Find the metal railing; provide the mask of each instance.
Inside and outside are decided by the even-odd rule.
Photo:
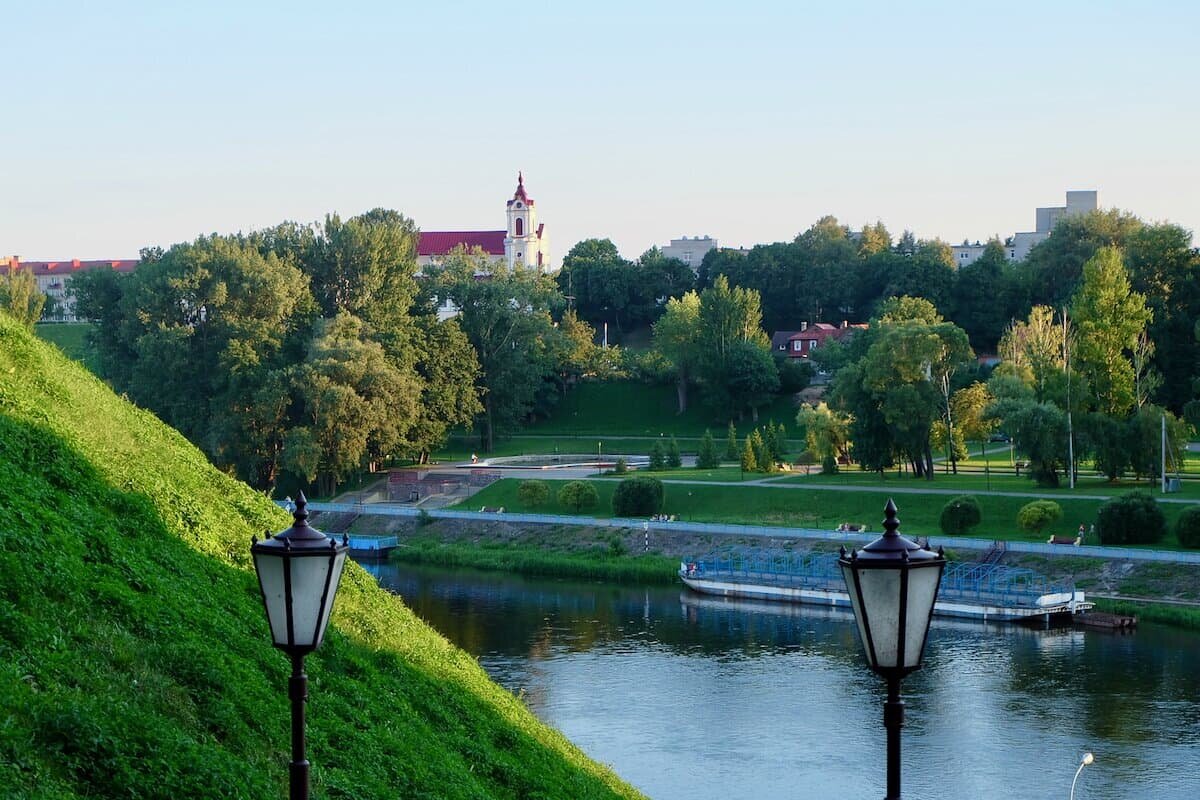
[[[848,547],[873,541],[880,534],[832,531],[822,529],[676,521],[669,522],[619,518],[598,518],[583,516],[480,512],[450,509],[429,509],[425,511],[434,518],[449,519],[503,521],[515,523],[646,529],[652,531],[670,531],[745,537],[782,538],[797,538],[845,543]],[[1175,563],[1200,564],[1200,552],[1189,552],[1088,545],[1052,545],[1040,542],[998,541],[990,539],[942,536],[927,538],[931,548],[942,546],[948,549],[986,551],[1001,545],[1009,552],[1048,555],[1062,555]],[[309,502],[307,507],[312,511],[398,517],[416,517],[423,509],[406,506],[378,504]]]

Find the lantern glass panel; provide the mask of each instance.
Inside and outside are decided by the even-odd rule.
[[[858,569],[857,576],[860,583],[867,623],[875,652],[874,666],[882,668],[897,667],[898,647],[900,633],[900,569],[882,568]]]
[[[856,588],[856,578],[853,569],[850,564],[841,564],[844,579],[851,602],[854,616],[858,630],[860,641],[869,663],[874,666],[874,657],[872,653],[867,635],[866,620],[863,608],[861,606]]]
[[[255,552],[253,556],[265,604],[273,642],[280,647],[288,644],[287,618],[288,614],[286,598],[284,572],[286,558],[272,553]]]
[[[340,549],[333,558],[332,573],[326,600],[322,615],[319,621],[319,627],[316,633],[316,646],[320,646],[323,640],[324,633],[327,627],[340,581],[346,556],[346,549]]]
[[[923,647],[942,571],[938,565],[910,568],[908,575],[908,604],[906,616],[904,659],[904,667],[915,668],[920,665]]]
[[[292,605],[294,640],[292,644],[297,647],[315,647],[320,641],[319,623],[323,621],[322,602],[325,598],[331,563],[334,559],[332,551],[324,551],[310,555],[297,556],[291,559]]]

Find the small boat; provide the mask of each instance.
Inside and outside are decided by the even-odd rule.
[[[735,548],[680,562],[679,578],[693,591],[710,595],[850,608],[850,601],[838,563],[838,555],[829,553],[798,553],[750,548]],[[1043,576],[1031,570],[993,563],[949,562],[945,569],[934,609],[935,615],[993,621],[1048,621],[1053,617],[1082,615],[1094,606],[1073,584],[1053,585]]]

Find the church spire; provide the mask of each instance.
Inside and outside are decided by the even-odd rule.
[[[518,185],[512,199],[508,202],[509,207],[518,201],[523,201],[525,205],[532,206],[534,202],[527,194],[523,182],[523,171],[518,171]]]

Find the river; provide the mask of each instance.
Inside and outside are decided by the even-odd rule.
[[[497,683],[521,695],[534,713],[655,800],[768,800],[774,798],[878,798],[884,796],[883,684],[865,667],[849,613],[808,607],[704,598],[681,588],[619,586],[387,564],[365,566],[444,636],[474,655]],[[1081,753],[1091,750],[1097,759],[1079,778],[1078,800],[1194,800],[1200,796],[1200,635],[1147,625],[1131,636],[1070,629],[1043,630],[936,619],[928,643],[924,669],[905,680],[904,797],[946,800],[1066,800]]]

